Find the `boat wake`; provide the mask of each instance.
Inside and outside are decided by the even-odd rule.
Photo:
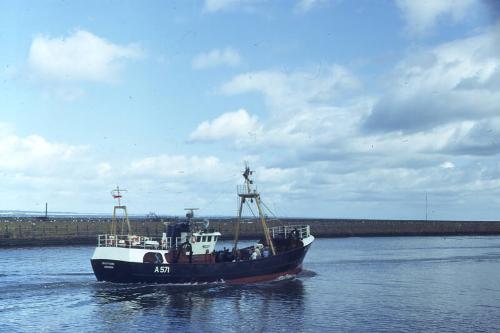
[[[281,281],[295,279],[297,276],[297,274],[286,274],[284,275],[279,277],[273,280],[274,281]]]
[[[318,275],[317,273],[311,270],[303,269],[298,275],[298,277],[303,277],[307,278],[314,277]]]

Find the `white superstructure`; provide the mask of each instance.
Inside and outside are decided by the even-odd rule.
[[[113,235],[107,234],[98,236],[98,244],[94,252],[92,259],[117,260],[131,262],[143,262],[144,255],[147,253],[159,253],[164,258],[171,251],[180,248],[189,243],[191,245],[192,255],[210,254],[214,252],[217,241],[221,234],[220,232],[194,232],[190,237],[189,233],[181,233],[181,237],[174,239],[167,237],[165,232],[162,237],[148,237],[133,235]],[[186,255],[189,255],[189,251],[186,251]]]

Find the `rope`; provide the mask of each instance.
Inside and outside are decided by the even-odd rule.
[[[264,208],[266,208],[279,223],[283,226],[284,226],[283,220],[282,222],[272,211],[261,199],[261,202]]]
[[[245,202],[247,206],[251,212],[254,217],[257,218],[257,217],[254,213],[251,207],[248,203],[249,202],[245,200]]]

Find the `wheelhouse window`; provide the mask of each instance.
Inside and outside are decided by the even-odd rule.
[[[207,241],[210,242],[212,241],[212,236],[207,236]]]

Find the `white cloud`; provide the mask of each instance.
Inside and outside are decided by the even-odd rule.
[[[284,184],[294,180],[298,175],[296,169],[290,168],[286,169],[284,168],[274,167],[266,168],[261,166],[256,168],[255,173],[255,180],[260,183],[275,184],[275,183],[280,184]]]
[[[259,92],[263,94],[272,112],[277,113],[287,113],[293,110],[301,110],[306,106],[312,104],[320,105],[324,103],[328,102],[360,87],[360,81],[347,70],[339,65],[324,65],[322,64],[314,68],[287,73],[275,70],[265,71],[250,72],[238,75],[221,87],[221,91],[225,94],[232,95],[250,92]]]
[[[58,86],[60,87],[55,87],[51,92],[59,99],[70,102],[79,99],[85,95],[85,93],[84,89],[76,87],[70,87],[66,86],[64,87]]]
[[[492,156],[500,154],[500,117],[492,117],[487,119],[479,121],[473,121],[463,122],[467,125],[456,129],[451,138],[446,142],[446,146],[441,151],[448,154],[459,155]]]
[[[448,161],[444,162],[440,165],[441,168],[446,169],[451,169],[455,168],[455,166],[452,162]]]
[[[260,3],[267,1],[268,0],[205,0],[204,7],[205,11],[212,13],[229,10],[236,9],[252,10],[254,7]]]
[[[110,189],[118,185],[129,190],[124,201],[129,207],[131,213],[143,213],[154,211],[182,214],[182,208],[193,205],[200,206],[205,214],[209,213],[208,204],[215,201],[224,203],[222,207],[228,207],[233,203],[234,185],[239,181],[241,164],[226,163],[213,156],[157,155],[128,162],[121,157],[115,162],[102,161],[97,156],[99,152],[88,146],[77,146],[59,142],[53,142],[39,135],[18,136],[9,125],[0,123],[0,180],[2,187],[0,194],[3,209],[42,210],[44,203],[48,201],[50,211],[103,212],[111,212],[113,203],[109,193]],[[220,214],[221,210],[212,207],[212,213]],[[214,198],[215,193],[222,198]]]
[[[42,208],[42,203],[49,201],[49,209],[57,211],[94,211],[100,204],[100,190],[106,198],[107,191],[110,186],[110,164],[98,161],[90,146],[82,145],[73,145],[61,142],[55,142],[36,134],[21,136],[16,134],[13,127],[0,123],[0,180],[3,189],[0,193],[0,200],[4,208],[26,210]]]
[[[357,91],[361,85],[358,79],[341,66],[337,65],[322,65],[307,70],[293,71],[286,73],[278,71],[265,71],[251,72],[239,75],[222,85],[221,92],[230,95],[251,92],[260,92],[265,98],[271,117],[256,130],[248,131],[254,133],[253,137],[233,136],[236,145],[246,147],[250,149],[283,148],[287,151],[293,151],[297,154],[303,155],[320,150],[324,147],[335,150],[351,137],[357,134],[357,126],[369,112],[372,102],[370,97],[353,98],[352,94]],[[223,138],[213,135],[214,140]],[[245,142],[253,145],[240,145]],[[276,157],[284,154],[275,154]],[[208,128],[208,122],[204,126]]]
[[[243,1],[240,0],[205,0],[205,10],[209,12],[215,12],[219,11],[236,6],[237,5]]]
[[[228,112],[223,114],[211,121],[203,121],[190,135],[190,141],[196,142],[197,141],[214,141],[228,138],[238,140],[246,139],[260,132],[260,126],[256,116],[251,116],[245,109],[241,109],[234,112]]]
[[[328,2],[328,0],[300,0],[296,3],[295,10],[298,12],[304,13],[307,12],[316,6],[323,4]]]
[[[185,185],[194,186],[201,181],[212,182],[220,182],[222,177],[226,177],[230,172],[230,168],[216,157],[212,156],[207,156],[165,155],[158,155],[133,161],[125,171],[127,175],[135,177],[145,177],[150,179],[154,178],[175,181],[184,183]]]
[[[30,135],[26,137],[19,137],[13,134],[8,134],[0,137],[0,170],[7,172],[25,172],[31,174],[52,174],[54,170],[60,170],[61,164],[65,164],[72,161],[80,155],[86,148],[59,143],[52,143],[38,135]]]
[[[304,210],[335,211],[335,216],[353,216],[353,211],[370,207],[378,211],[385,206],[384,213],[396,218],[414,218],[419,216],[417,200],[427,191],[433,196],[433,204],[452,207],[440,216],[434,211],[434,217],[456,216],[458,202],[470,195],[480,195],[486,191],[493,191],[500,183],[498,179],[498,163],[488,159],[478,161],[479,154],[492,156],[500,150],[500,143],[494,143],[499,128],[493,118],[497,113],[495,108],[499,83],[496,72],[498,68],[495,35],[491,31],[480,35],[440,45],[403,59],[394,71],[394,75],[385,79],[385,98],[395,95],[407,106],[424,103],[439,106],[417,111],[426,113],[431,118],[408,117],[406,108],[402,108],[396,119],[389,114],[393,126],[377,131],[365,131],[365,120],[373,116],[374,105],[380,106],[380,99],[369,96],[360,90],[361,82],[347,70],[337,65],[319,65],[317,70],[312,69],[284,72],[269,70],[239,74],[220,87],[222,94],[234,95],[252,92],[260,93],[265,100],[269,117],[260,117],[260,129],[253,145],[238,145],[238,138],[228,136],[223,139],[233,139],[237,147],[246,149],[256,147],[254,152],[260,156],[259,165],[268,165],[258,173],[263,183],[262,190],[289,212]],[[401,123],[416,126],[413,130],[401,130]],[[456,115],[457,108],[463,109]],[[435,97],[433,91],[440,92]]]
[[[202,53],[196,56],[192,61],[192,67],[195,69],[204,69],[217,67],[222,66],[226,66],[235,67],[241,64],[241,57],[237,51],[229,47],[224,48],[226,49],[214,49],[206,53]]]
[[[115,44],[84,30],[78,30],[68,37],[52,37],[40,35],[35,37],[32,42],[29,53],[29,65],[35,74],[45,79],[67,81],[97,81],[112,82],[116,81],[125,61],[139,58],[143,55],[143,51],[136,45],[129,45],[123,46]]]
[[[499,41],[498,25],[486,32],[479,35],[450,42],[416,53],[400,62],[390,78],[386,79],[386,92],[375,106],[366,124],[366,129],[380,131],[413,131],[426,129],[455,121],[472,120],[478,120],[497,115],[500,102],[500,53],[497,46]]]
[[[238,75],[220,87],[220,92],[230,95],[258,91],[264,96],[272,116],[263,124],[243,109],[233,112],[225,113],[213,120],[201,123],[190,135],[190,141],[208,141],[231,140],[235,146],[249,149],[284,148],[304,152],[313,150],[318,146],[338,146],[350,136],[354,135],[357,129],[357,125],[368,113],[372,104],[370,98],[352,99],[349,95],[360,86],[359,80],[339,65],[324,65],[305,70],[284,73],[279,71],[259,71]],[[336,102],[342,106],[335,106]]]
[[[101,162],[103,163],[99,163],[96,168],[97,170],[97,174],[102,177],[108,176],[110,175],[112,170],[112,166],[109,163],[105,162]]]
[[[271,2],[270,0],[204,0],[204,11],[212,13],[231,10],[242,10],[252,12],[260,5]],[[297,0],[297,1],[294,7],[294,10],[299,13],[304,13],[322,4],[323,4],[328,2],[332,0]]]
[[[463,19],[471,7],[478,4],[478,0],[396,0],[397,5],[401,11],[406,21],[407,26],[406,29],[410,34],[420,36],[427,34],[436,26],[438,20],[442,17],[449,17],[455,22]]]

